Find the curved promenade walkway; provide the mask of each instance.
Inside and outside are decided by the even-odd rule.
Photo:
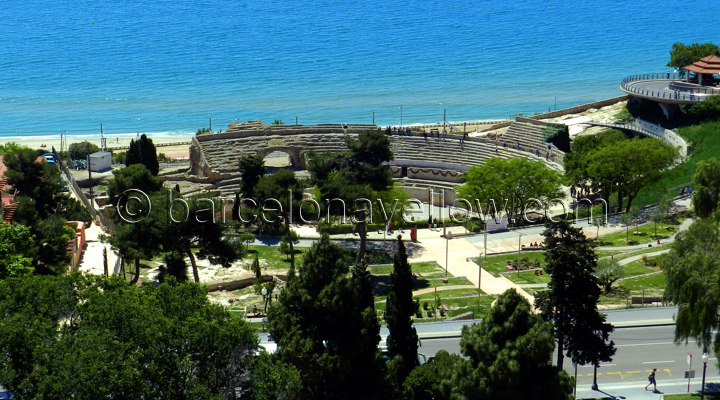
[[[671,84],[679,81],[677,75],[669,73],[655,73],[649,74],[634,75],[625,78],[621,81],[620,88],[623,92],[633,96],[647,99],[667,104],[692,104],[703,101],[708,97],[715,94],[720,94],[720,91],[702,88],[692,88],[691,92],[689,87],[685,90],[677,90],[671,87]]]
[[[678,148],[682,158],[686,157],[688,153],[688,144],[682,137],[673,131],[666,129],[659,125],[648,122],[638,118],[634,121],[610,123],[585,122],[580,124],[611,128],[612,129],[626,130],[634,132],[644,136],[662,140],[674,147]]]

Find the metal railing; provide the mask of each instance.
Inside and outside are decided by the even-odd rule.
[[[671,73],[654,73],[650,74],[633,75],[625,78],[621,81],[621,89],[630,93],[654,98],[680,101],[687,102],[701,102],[711,95],[720,94],[720,91],[710,88],[693,88],[688,87],[687,91],[673,90],[657,90],[647,89],[637,86],[631,84],[635,82],[654,80],[665,80],[674,81],[679,79],[678,75]]]

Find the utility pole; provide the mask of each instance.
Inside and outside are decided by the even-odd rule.
[[[209,130],[212,131],[212,119],[213,118],[209,117]]]

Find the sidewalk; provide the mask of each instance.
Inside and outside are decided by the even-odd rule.
[[[85,230],[86,240],[86,247],[83,253],[82,258],[78,266],[79,270],[84,273],[88,273],[96,275],[104,275],[103,250],[106,247],[107,253],[109,274],[112,275],[117,259],[117,255],[111,249],[110,245],[100,241],[100,236],[103,232],[99,225],[93,223],[90,227]]]
[[[669,394],[680,394],[687,393],[688,380],[683,378],[663,380],[657,382],[657,392],[652,391],[652,384],[647,392],[644,388],[648,383],[648,380],[639,381],[625,382],[613,384],[599,384],[599,391],[594,391],[588,386],[582,387],[578,386],[576,399],[587,400],[604,399],[651,400],[663,399],[664,395]],[[697,377],[690,382],[690,393],[699,393],[701,382]],[[720,377],[716,376],[706,376],[706,382],[717,382]]]

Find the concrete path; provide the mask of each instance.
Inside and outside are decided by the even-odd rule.
[[[104,275],[103,250],[105,247],[107,251],[109,275],[113,273],[113,269],[117,260],[117,255],[111,249],[110,245],[100,241],[100,236],[104,233],[97,224],[93,223],[90,227],[85,230],[86,240],[86,246],[79,264],[78,269],[82,272],[97,275]]]
[[[449,286],[426,288],[418,290],[413,292],[413,296],[416,296],[434,292],[437,288],[437,291],[460,290],[463,289],[477,289],[477,286],[469,285],[453,285]]]

